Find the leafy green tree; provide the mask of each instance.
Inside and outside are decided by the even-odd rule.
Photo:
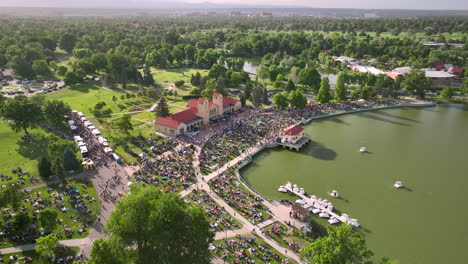
[[[46,119],[48,121],[52,124],[57,125],[64,123],[64,116],[70,113],[70,107],[62,101],[58,100],[47,100],[44,106],[43,107],[43,112]]]
[[[302,92],[298,90],[299,91],[292,91],[289,95],[289,100],[291,107],[300,108],[301,108],[305,107],[307,103],[307,99]]]
[[[360,98],[367,100],[373,97],[374,96],[372,87],[368,86],[365,86],[361,89]]]
[[[252,91],[251,98],[251,100],[252,102],[255,107],[259,107],[263,102],[263,95],[262,86],[261,88],[258,84],[256,87],[255,85]]]
[[[127,114],[124,114],[120,119],[115,122],[116,127],[121,130],[126,134],[128,135],[130,130],[132,130],[134,129],[133,125],[131,121],[132,120],[131,115]]]
[[[94,53],[91,57],[91,62],[93,65],[94,69],[95,69],[98,71],[100,71],[106,68],[107,64],[107,62],[106,55],[103,53]]]
[[[166,98],[163,95],[160,99],[156,108],[155,111],[157,117],[165,117],[169,116],[169,109]]]
[[[334,99],[337,101],[346,101],[347,97],[347,91],[344,80],[344,74],[342,73],[340,74],[339,74],[337,78],[335,91],[334,95]]]
[[[76,156],[75,152],[73,152],[70,148],[66,148],[63,155],[63,162],[64,162],[63,166],[65,171],[75,171],[80,167],[79,162]]]
[[[38,164],[38,170],[39,174],[42,179],[47,179],[51,174],[51,164],[47,157],[42,157]]]
[[[131,261],[128,250],[121,245],[118,240],[114,239],[107,239],[109,240],[102,239],[98,239],[93,242],[93,246],[91,252],[91,258],[90,263],[95,264],[122,264],[131,263]]]
[[[27,97],[23,96],[17,96],[13,99],[7,100],[3,105],[1,113],[4,120],[8,120],[7,124],[12,130],[16,132],[23,131],[29,137],[28,129],[37,127],[37,124],[41,118],[42,114],[40,107],[34,103],[30,101]]]
[[[10,205],[14,208],[18,207],[21,202],[24,195],[24,194],[21,189],[20,185],[7,185],[7,187],[0,190],[0,206],[2,207],[6,207]]]
[[[201,75],[197,70],[197,72],[194,76],[192,73],[191,79],[190,81],[193,86],[199,86],[201,83]]]
[[[35,75],[46,77],[50,76],[51,70],[50,72],[50,68],[48,64],[45,60],[34,60],[32,64],[32,70],[34,71]]]
[[[320,88],[317,95],[315,99],[316,101],[322,104],[325,104],[329,102],[332,98],[331,94],[330,93],[330,88],[329,81],[328,77],[323,77],[320,84]]]
[[[440,94],[442,98],[447,99],[451,99],[453,96],[453,90],[448,87],[446,87],[442,89],[441,94]]]
[[[83,82],[83,78],[84,76],[78,74],[74,71],[67,71],[64,76],[64,81],[66,85],[72,85]]]
[[[62,76],[66,75],[65,74],[68,70],[68,68],[62,65],[60,66],[59,66],[57,70],[57,74],[61,75]]]
[[[308,86],[313,88],[314,92],[318,91],[319,84],[321,83],[321,77],[319,73],[316,69],[310,68],[305,68],[301,70],[300,70],[298,74],[298,83],[303,85]]]
[[[214,78],[225,77],[225,75],[227,71],[227,69],[223,66],[219,64],[216,64],[212,66],[208,74],[208,75],[210,78]]]
[[[296,87],[294,83],[291,79],[289,79],[286,85],[286,90],[292,91],[296,89]]]
[[[54,175],[63,182],[64,184],[66,180],[65,177],[65,172],[64,165],[63,156],[53,156],[55,157],[51,157],[51,170],[53,174]]]
[[[111,238],[118,239],[127,248],[135,251],[135,263],[210,263],[211,254],[208,248],[209,244],[213,241],[214,233],[210,231],[210,225],[203,210],[197,206],[193,207],[189,206],[177,195],[170,193],[164,193],[152,188],[148,188],[133,184],[131,189],[131,193],[125,196],[117,205],[115,210],[111,215],[106,226]],[[157,208],[157,210],[148,210],[148,208]]]
[[[365,240],[362,234],[354,230],[352,226],[343,224],[335,228],[333,227],[327,227],[327,231],[328,235],[317,239],[301,251],[301,258],[302,258],[311,263],[320,264],[334,264],[339,263],[343,264],[360,263],[365,263],[368,259],[374,255],[371,251],[367,249]]]
[[[36,239],[36,243],[35,252],[45,260],[45,261],[50,258],[54,258],[58,251],[61,247],[61,246],[58,239],[54,234],[51,234],[46,236]]]
[[[175,86],[179,88],[184,87],[182,86],[186,83],[185,82],[184,80],[179,80],[174,82]]]
[[[196,87],[192,88],[189,92],[189,95],[196,96],[200,96],[200,89]]]
[[[54,210],[50,208],[47,208],[40,211],[38,216],[38,220],[40,225],[44,230],[48,232],[52,232],[57,224],[57,219],[58,215],[57,211]]]
[[[28,229],[29,225],[32,223],[32,219],[31,218],[27,212],[22,212],[20,211],[14,216],[12,221],[11,221],[13,228],[13,232],[16,234],[20,234],[24,232],[24,230]]]
[[[269,67],[262,65],[259,67],[258,67],[256,72],[258,77],[263,80],[264,85],[265,83],[265,79],[269,78],[270,74],[270,72]]]
[[[68,33],[64,33],[66,34],[62,34],[59,41],[59,47],[68,52],[69,53],[71,53],[73,50],[76,44],[77,40],[76,36]]]
[[[273,103],[276,108],[283,108],[283,109],[288,107],[288,93],[286,92],[281,92],[283,93],[278,93],[274,95],[273,94],[272,100],[273,98]]]
[[[402,82],[402,87],[409,93],[413,95],[416,95],[423,98],[424,96],[424,90],[430,89],[431,85],[431,79],[426,77],[425,78],[425,73],[416,69],[413,69],[412,71],[406,74],[404,79]]]

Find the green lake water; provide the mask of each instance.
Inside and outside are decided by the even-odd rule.
[[[280,148],[268,149],[258,154],[252,163],[241,170],[241,174],[249,185],[268,199],[287,199],[295,201],[295,197],[277,192],[277,188],[289,181],[303,187],[307,193],[332,201],[336,209],[358,219],[365,234],[369,248],[375,252],[376,258],[387,257],[400,260],[400,263],[467,263],[468,219],[468,107],[459,105],[444,105],[430,108],[402,108],[363,112],[316,120],[305,127],[305,131],[311,136],[313,141],[298,153]],[[331,197],[326,193],[335,188],[344,199],[340,200]],[[392,188],[396,180],[401,180],[408,190]],[[370,153],[364,154],[358,151],[361,146],[366,146]],[[318,219],[319,224],[328,225],[324,219]]]

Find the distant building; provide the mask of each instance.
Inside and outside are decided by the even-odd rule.
[[[261,17],[271,17],[274,15],[270,12],[261,11]]]
[[[395,80],[398,77],[403,76],[411,71],[413,69],[410,67],[400,67],[395,69],[391,71],[386,71],[385,74],[391,78]]]
[[[426,77],[431,79],[432,81],[432,88],[437,88],[450,87],[454,86],[452,84],[454,80],[455,75],[449,73],[444,71],[439,71],[431,69],[424,69],[425,75]]]
[[[370,73],[374,75],[385,74],[385,72],[372,66],[366,66],[356,65],[352,65],[351,68],[352,70],[365,73]]]
[[[231,11],[230,15],[233,17],[237,17],[241,16],[241,11]]]
[[[357,60],[355,59],[350,57],[344,56],[341,56],[337,57],[333,57],[333,58],[336,62],[340,62],[341,63],[345,62],[345,61],[349,63],[354,62]]]
[[[227,97],[223,97],[220,93],[214,93],[211,101],[209,101],[205,98],[191,99],[187,105],[188,109],[166,117],[158,117],[155,122],[155,129],[159,132],[171,136],[176,136],[191,131],[195,130],[201,126],[209,123],[210,118],[233,112],[241,108],[241,104],[239,100]]]

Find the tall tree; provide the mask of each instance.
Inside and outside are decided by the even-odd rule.
[[[339,74],[337,78],[335,91],[334,95],[334,99],[337,101],[346,101],[347,97],[347,91],[344,80],[344,74],[342,73],[340,74]]]
[[[296,89],[296,87],[294,83],[291,79],[289,79],[286,85],[286,90],[292,91]]]
[[[63,157],[63,166],[65,171],[74,171],[78,169],[80,165],[79,164],[78,160],[75,153],[71,149],[67,147],[64,152]]]
[[[277,108],[287,108],[288,106],[288,94],[287,92],[284,92],[280,93],[274,94],[272,98],[274,106]]]
[[[131,115],[127,114],[125,114],[120,119],[115,122],[116,127],[121,130],[126,134],[128,135],[130,130],[134,130],[133,125],[131,122]]]
[[[62,34],[59,41],[59,47],[68,52],[69,53],[71,53],[73,50],[77,41],[77,40],[76,36],[68,33],[64,33],[66,34]]]
[[[263,102],[263,94],[262,87],[258,86],[260,85],[255,85],[257,86],[254,86],[253,91],[252,89],[251,100],[252,102],[255,107],[259,107]]]
[[[425,77],[425,73],[422,71],[418,71],[420,70],[413,69],[412,71],[406,74],[404,79],[402,82],[402,86],[408,93],[419,96],[420,97],[424,97],[424,90],[430,89],[431,85],[431,79]]]
[[[18,207],[22,200],[24,193],[21,189],[20,185],[9,185],[1,190],[0,191],[0,207],[6,207],[10,205],[14,208]]]
[[[35,75],[40,75],[38,76],[46,77],[50,76],[51,73],[50,68],[46,60],[34,60],[32,64],[32,70],[34,71]]]
[[[314,92],[317,92],[318,90],[319,85],[321,81],[321,77],[319,73],[316,69],[310,68],[307,68],[300,70],[298,76],[298,83],[312,88]]]
[[[451,99],[453,96],[453,90],[451,88],[447,87],[446,87],[442,89],[441,94],[440,94],[442,98],[447,99]]]
[[[70,107],[62,101],[58,100],[48,100],[43,107],[43,110],[45,118],[52,124],[56,125],[57,126],[63,123],[64,123],[64,116],[70,113]]]
[[[136,263],[209,263],[211,256],[208,246],[213,240],[214,235],[210,230],[210,226],[204,211],[199,206],[189,207],[179,196],[169,193],[164,193],[152,188],[148,188],[133,184],[131,189],[131,193],[125,196],[117,205],[106,226],[111,238],[117,239],[128,248],[135,250]],[[157,208],[157,210],[148,210],[148,208]]]
[[[55,210],[48,208],[44,209],[39,212],[38,220],[41,227],[47,232],[52,232],[54,229],[57,223],[57,218],[58,214]]]
[[[93,242],[93,246],[91,252],[91,258],[90,263],[95,264],[123,264],[130,263],[131,260],[128,254],[128,250],[121,245],[118,240],[114,239],[107,239],[109,240],[102,239],[98,239]]]
[[[23,96],[17,96],[13,99],[7,100],[3,105],[1,113],[4,119],[10,121],[6,124],[15,132],[23,131],[29,137],[28,129],[36,127],[41,117],[42,113],[40,107],[36,104],[30,101],[27,97]]]
[[[51,176],[51,164],[47,157],[42,157],[38,164],[38,171],[41,178],[45,180],[46,179]]]
[[[325,104],[329,102],[332,98],[330,92],[330,88],[329,81],[328,77],[323,77],[320,84],[320,88],[316,97],[315,100],[320,103]]]
[[[291,107],[301,108],[305,107],[307,103],[307,99],[302,92],[298,90],[299,91],[292,91],[289,95],[289,100]]]
[[[53,234],[50,234],[50,235],[38,238],[36,241],[36,244],[35,251],[38,255],[42,257],[44,261],[48,261],[50,258],[54,258],[56,253],[57,253],[61,246],[60,246],[58,238]]]
[[[165,96],[161,96],[161,97],[157,105],[155,110],[156,116],[161,117],[165,117],[169,116],[169,108]]]
[[[363,235],[355,231],[352,226],[343,224],[338,227],[327,227],[327,231],[328,235],[317,239],[301,251],[301,257],[311,263],[320,264],[333,264],[340,263],[344,264],[359,263],[363,263],[373,256],[373,253],[367,249],[365,240]]]

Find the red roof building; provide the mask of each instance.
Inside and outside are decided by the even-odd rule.
[[[283,129],[283,133],[289,136],[295,136],[300,134],[304,129],[301,127],[296,125],[292,125],[290,126],[284,130]]]
[[[195,129],[205,124],[209,123],[210,119],[219,116],[230,113],[241,108],[241,104],[239,100],[227,97],[223,97],[220,93],[214,93],[211,101],[209,101],[203,97],[196,99],[191,99],[187,104],[188,109],[166,117],[160,117],[155,120],[156,130],[162,133],[170,135],[178,135]]]

